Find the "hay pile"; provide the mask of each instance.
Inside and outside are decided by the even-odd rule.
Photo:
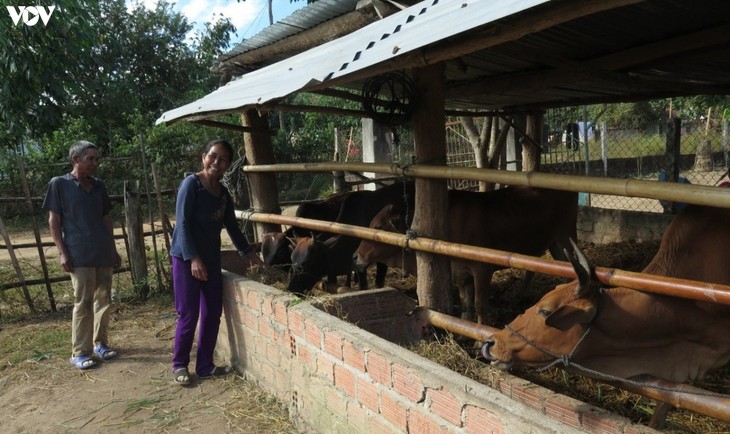
[[[559,393],[608,410],[629,419],[635,423],[648,424],[656,404],[648,399],[576,374],[570,374],[556,367],[539,373],[531,369],[513,370],[512,374]],[[566,279],[536,273],[528,286],[523,285],[525,274],[524,270],[508,269],[495,273],[489,298],[490,314],[488,325],[501,328],[533,304],[547,292]],[[428,342],[422,342],[408,349],[473,380],[494,387],[502,372],[476,359],[477,353],[469,344],[465,346],[462,339],[446,334],[439,338]],[[641,271],[658,250],[659,242],[630,242],[604,244],[580,243],[581,248],[595,265],[630,271]],[[693,434],[730,433],[730,424],[685,410],[673,410],[668,414],[666,433],[688,433]],[[720,393],[730,393],[730,367],[726,367],[694,385],[707,390]],[[416,278],[390,268],[386,277],[386,285],[401,290],[416,300]],[[260,277],[252,272],[250,277],[284,290],[288,281],[288,274],[279,270],[262,270]],[[369,271],[369,282],[375,281],[374,266]],[[317,298],[320,303],[326,296]]]

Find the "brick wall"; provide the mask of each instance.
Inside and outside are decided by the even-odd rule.
[[[332,433],[578,433],[655,433],[651,429],[637,425],[608,412],[550,391],[505,373],[493,387],[478,383],[410,352],[400,345],[413,340],[422,326],[406,316],[415,303],[394,289],[379,289],[329,297],[326,302],[302,301],[289,294],[229,272],[224,272],[224,318],[217,346],[218,355],[228,359],[247,377],[288,405],[291,421],[303,432]]]
[[[618,210],[589,207],[579,207],[577,230],[578,241],[593,242],[597,244],[605,244],[615,242],[622,242],[630,240],[643,241],[660,240],[664,232],[674,216],[666,214]]]

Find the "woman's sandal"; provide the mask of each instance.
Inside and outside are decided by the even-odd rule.
[[[182,386],[186,386],[190,384],[190,376],[189,372],[187,368],[179,368],[173,371],[173,382]]]
[[[96,345],[93,352],[94,356],[101,360],[106,361],[110,360],[114,358],[118,355],[117,351],[109,347],[105,343],[101,343]]]
[[[75,367],[80,370],[85,370],[93,368],[97,366],[97,362],[90,357],[85,355],[80,355],[69,358],[69,363]]]
[[[227,366],[225,367],[218,367],[220,366],[213,368],[213,371],[206,375],[199,375],[200,378],[206,378],[223,377],[228,375],[232,373],[233,372],[232,368]]]

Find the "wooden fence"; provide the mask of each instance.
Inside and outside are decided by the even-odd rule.
[[[8,197],[0,198],[0,204],[24,202],[28,208],[35,241],[31,243],[23,243],[13,244],[4,221],[0,216],[0,234],[4,240],[0,249],[6,249],[18,280],[14,282],[5,282],[0,284],[0,291],[22,287],[23,296],[31,312],[37,312],[28,286],[39,285],[45,286],[51,311],[58,310],[51,284],[70,280],[70,274],[50,276],[44,248],[54,246],[53,241],[42,241],[40,225],[36,219],[36,206],[44,201],[42,197],[32,197],[28,184],[23,159],[18,159],[18,167],[23,185],[24,197]],[[157,244],[157,230],[152,211],[153,200],[150,192],[138,195],[139,185],[138,181],[132,190],[126,182],[124,195],[110,195],[112,202],[124,203],[126,220],[121,226],[122,234],[115,234],[114,239],[124,241],[128,266],[115,268],[114,274],[132,272],[132,281],[143,299],[148,295],[146,240],[150,236],[157,269],[158,287],[163,288],[164,268],[159,259]],[[16,250],[36,248],[44,277],[27,280],[16,254]],[[174,190],[160,190],[156,167],[153,162],[152,167],[157,206],[162,225],[162,232],[168,253],[170,246],[169,237],[172,227],[163,207],[162,197],[175,194]],[[146,232],[142,231],[141,207],[139,202],[146,199],[149,205],[149,223],[151,230]]]

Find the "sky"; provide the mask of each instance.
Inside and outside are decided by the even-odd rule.
[[[202,29],[206,22],[215,21],[214,17],[221,15],[230,18],[237,30],[237,35],[233,35],[231,39],[231,48],[243,40],[250,38],[269,25],[267,0],[167,0],[174,3],[174,10],[182,13],[190,23],[194,23],[197,29]],[[273,18],[275,22],[285,18],[298,9],[307,5],[306,0],[299,0],[292,3],[290,0],[273,0]],[[138,2],[151,9],[155,6],[158,0],[127,0],[128,5]]]

